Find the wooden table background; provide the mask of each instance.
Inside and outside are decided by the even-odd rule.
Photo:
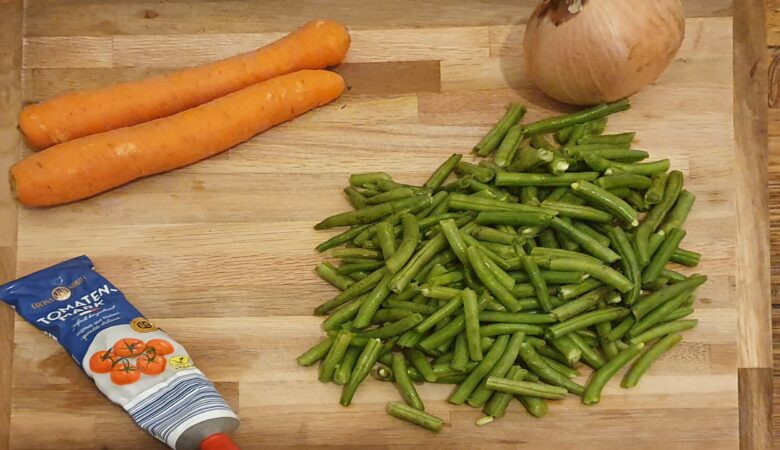
[[[402,177],[418,177],[453,151],[462,151],[496,115],[512,90],[480,92],[520,73],[521,67],[511,61],[513,47],[486,47],[507,59],[483,60],[482,26],[498,42],[518,42],[520,32],[506,24],[523,23],[533,1],[458,2],[404,0],[371,4],[355,1],[171,1],[27,0],[0,0],[0,167],[17,160],[23,146],[15,129],[17,112],[23,101],[36,101],[71,89],[98,86],[211,59],[234,49],[248,49],[327,11],[355,31],[350,63],[340,69],[353,88],[339,103],[349,108],[338,113],[325,110],[299,120],[269,143],[251,142],[236,151],[167,176],[139,182],[97,199],[45,212],[16,209],[4,183],[0,183],[0,281],[11,279],[86,246],[102,271],[130,294],[139,307],[190,347],[232,405],[239,407],[245,422],[241,442],[247,448],[328,444],[315,439],[330,426],[333,443],[366,445],[376,438],[390,438],[403,447],[418,439],[435,446],[429,435],[387,422],[388,427],[369,427],[366,420],[386,420],[377,409],[394,394],[388,386],[367,387],[363,394],[378,400],[346,411],[336,405],[337,390],[317,386],[314,373],[289,366],[290,347],[301,348],[318,334],[314,317],[289,332],[287,314],[304,315],[323,297],[323,286],[308,274],[315,259],[309,244],[322,237],[300,228],[344,204],[336,195],[348,172],[362,170],[382,152],[382,137],[357,128],[348,134],[327,127],[346,120],[375,126],[383,123],[397,150],[383,154],[383,169]],[[771,448],[771,355],[760,342],[769,338],[769,251],[769,199],[775,214],[780,185],[773,183],[767,196],[767,180],[780,180],[780,169],[772,158],[767,172],[767,94],[770,106],[780,106],[780,89],[767,83],[766,43],[773,58],[780,50],[780,10],[771,3],[767,34],[765,6],[760,1],[686,0],[690,33],[705,23],[726,24],[734,17],[734,137],[739,151],[733,154],[733,169],[705,164],[702,170],[736,175],[734,188],[736,229],[725,228],[723,257],[738,267],[733,301],[739,313],[738,331],[748,343],[722,359],[727,368],[733,358],[739,368],[739,437],[731,431],[737,417],[711,402],[722,385],[682,385],[663,396],[674,382],[647,390],[646,404],[636,400],[630,405],[644,409],[635,422],[618,420],[629,397],[611,395],[603,409],[580,409],[572,401],[554,409],[577,424],[587,414],[616,448],[633,431],[647,448],[733,448],[738,437],[743,449]],[[155,443],[96,392],[63,352],[3,308],[0,312],[0,448],[147,448]],[[562,447],[581,448],[591,428],[571,430],[570,438],[561,435],[557,419],[533,421],[517,415],[448,445],[476,445],[472,438],[490,439],[490,447],[512,447],[550,433]],[[698,75],[703,83],[720,83],[718,67],[711,67],[710,79],[680,67],[670,74],[694,86]],[[441,149],[430,148],[431,127],[408,127],[419,112],[433,125],[456,125],[438,130]],[[554,107],[522,82],[511,86],[542,109]],[[780,251],[780,212],[771,216],[773,256]],[[313,394],[325,396],[325,408],[289,407]],[[452,414],[453,427],[471,430],[474,414]],[[668,432],[685,415],[691,426],[687,438]],[[770,108],[770,137],[780,136],[780,112]],[[672,406],[693,402],[691,410],[651,409],[658,399]],[[295,175],[259,169],[266,162],[293,168]],[[267,408],[284,409],[272,423],[258,423],[252,416],[272,417]],[[195,330],[186,318],[192,311],[207,311]],[[240,403],[230,367],[243,373]],[[701,43],[720,55],[726,42]],[[267,269],[266,275],[254,264],[283,267],[286,273]],[[446,90],[471,92],[464,96],[433,95]],[[293,416],[304,416],[308,422],[290,429]],[[447,64],[429,60],[432,47]],[[230,219],[226,225],[211,213],[216,210]],[[778,286],[780,269],[772,271],[772,286]],[[444,391],[437,387],[426,391],[440,399]],[[386,62],[395,52],[404,56],[403,61]],[[717,199],[703,198],[701,205],[718,205]],[[65,417],[65,413],[85,415],[83,421]],[[709,288],[730,290],[728,281]],[[167,277],[172,273],[180,277],[181,287]],[[633,126],[636,117],[614,123]],[[325,152],[337,169],[326,168]],[[152,242],[155,256],[141,249]],[[773,139],[771,157],[780,148]],[[701,433],[722,426],[721,433]],[[405,32],[380,31],[398,27]],[[165,209],[162,216],[149,207]],[[199,251],[182,252],[187,245]],[[467,114],[456,114],[466,104]]]

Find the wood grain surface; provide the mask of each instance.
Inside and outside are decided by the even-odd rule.
[[[27,0],[21,66],[22,88],[6,80],[14,107],[74,89],[100,86],[206,61],[263,45],[309,19],[324,15],[346,22],[354,41],[347,63],[338,68],[352,89],[333,104],[270,131],[222,155],[166,175],[143,180],[81,203],[44,210],[21,209],[7,235],[18,238],[17,258],[6,256],[6,268],[20,275],[82,253],[92,257],[100,271],[121,287],[139,309],[182,342],[244,420],[235,438],[245,449],[323,447],[539,448],[624,448],[629,435],[632,449],[737,448],[766,448],[768,372],[770,365],[766,260],[760,242],[767,204],[751,200],[762,195],[760,154],[741,155],[734,144],[760,147],[754,123],[739,123],[755,110],[741,102],[762,72],[732,56],[732,44],[755,50],[755,35],[733,32],[756,25],[756,17],[726,1],[689,0],[686,40],[674,63],[659,81],[632,98],[633,109],[610,120],[611,131],[637,130],[639,145],[686,173],[686,187],[698,196],[684,246],[706,254],[697,271],[711,276],[696,304],[700,327],[685,335],[685,341],[657,364],[637,388],[626,391],[611,383],[598,407],[584,407],[574,398],[553,405],[545,420],[532,419],[515,403],[503,419],[481,429],[472,425],[480,412],[445,403],[449,387],[425,385],[421,390],[430,411],[445,418],[448,427],[438,436],[399,423],[384,413],[385,403],[398,397],[392,386],[368,381],[350,408],[338,406],[338,388],[318,383],[314,369],[295,366],[294,357],[320,338],[319,319],[310,315],[312,308],[333,294],[311,271],[320,258],[312,248],[330,234],[310,229],[320,218],[348,207],[339,191],[352,171],[385,170],[401,181],[420,182],[451,152],[467,152],[512,100],[528,104],[530,120],[566,109],[537,92],[526,78],[521,56],[523,24],[533,1],[389,2],[331,1],[228,2],[57,0]],[[17,317],[13,340],[13,377],[3,376],[1,387],[11,385],[10,449],[163,448],[97,392],[61,348]],[[15,134],[0,156],[13,159],[21,147]],[[6,194],[3,215],[13,206]]]

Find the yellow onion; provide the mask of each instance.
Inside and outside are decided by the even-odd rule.
[[[681,0],[544,0],[535,10],[527,23],[524,44],[524,54],[529,76],[546,95],[566,103],[584,105],[612,101],[629,96],[656,79],[669,65],[680,47],[684,34],[684,12]]]

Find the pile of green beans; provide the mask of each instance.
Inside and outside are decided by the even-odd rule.
[[[321,326],[328,336],[296,360],[305,367],[320,362],[319,380],[342,385],[341,404],[348,406],[366,377],[395,384],[403,402],[393,402],[386,407],[389,414],[438,433],[444,421],[427,413],[415,384],[424,382],[456,385],[447,401],[483,409],[486,416],[476,422],[482,426],[501,416],[514,398],[535,418],[547,414],[548,402],[577,394],[587,406],[598,402],[604,385],[621,369],[634,361],[621,386],[634,387],[652,363],[683,339],[679,332],[693,328],[698,321],[685,318],[693,313],[694,293],[707,277],[679,273],[674,265],[696,266],[702,255],[679,247],[686,234],[682,228],[696,197],[683,188],[683,174],[669,169],[669,160],[644,162],[649,153],[631,148],[635,133],[604,134],[607,116],[629,108],[627,100],[522,125],[525,107],[515,104],[476,147],[480,162],[467,162],[462,155],[452,155],[420,186],[399,183],[383,171],[354,174],[344,192],[354,210],[331,216],[314,226],[318,229],[349,227],[316,247],[328,258],[315,269],[318,275],[341,292],[317,307],[314,314],[327,317]]]

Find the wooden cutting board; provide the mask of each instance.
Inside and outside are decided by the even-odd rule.
[[[20,100],[32,103],[74,89],[92,88],[224,57],[268,43],[311,18],[330,17],[346,22],[354,38],[347,63],[339,68],[351,89],[335,103],[272,130],[211,160],[161,176],[143,180],[81,203],[44,210],[19,209],[15,267],[6,273],[22,275],[73,256],[88,254],[103,273],[125,292],[138,308],[188,348],[198,366],[212,379],[243,420],[235,439],[243,448],[322,447],[543,448],[737,448],[740,440],[740,414],[752,414],[751,391],[739,395],[739,381],[753,382],[737,368],[769,367],[768,294],[752,282],[766,270],[765,262],[742,248],[737,233],[752,178],[734,144],[734,86],[730,1],[688,1],[687,39],[671,68],[654,84],[632,98],[632,109],[610,119],[609,131],[637,131],[637,145],[686,173],[686,187],[698,197],[684,246],[706,255],[696,271],[711,278],[700,291],[695,314],[701,324],[656,365],[637,388],[625,391],[612,382],[597,407],[585,407],[574,398],[551,404],[548,417],[535,420],[514,403],[504,418],[480,429],[473,424],[481,412],[445,403],[450,387],[429,384],[419,388],[429,411],[444,418],[448,425],[438,436],[387,417],[384,404],[399,397],[392,385],[368,380],[349,409],[338,405],[339,388],[317,382],[316,369],[297,367],[293,358],[320,339],[319,319],[311,316],[312,308],[335,293],[312,272],[321,257],[312,248],[332,233],[313,231],[313,223],[348,206],[340,191],[352,171],[384,170],[402,182],[420,182],[452,152],[466,153],[513,100],[527,104],[529,121],[565,110],[536,91],[526,77],[522,59],[523,22],[534,1],[391,2],[152,2],[81,0],[26,1]],[[13,365],[4,378],[10,383],[10,449],[66,448],[163,448],[102,396],[60,347],[17,317],[13,335]],[[15,158],[14,150],[4,153],[6,164]],[[759,425],[743,419],[743,431]]]

